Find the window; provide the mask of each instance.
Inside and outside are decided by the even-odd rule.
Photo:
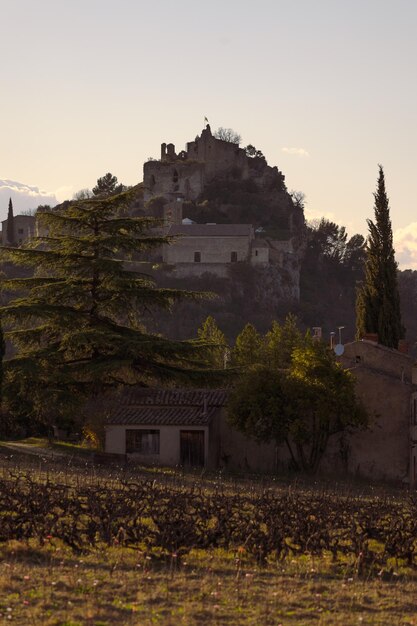
[[[237,253],[236,251],[232,251],[231,254],[231,262],[237,262]]]
[[[177,171],[176,168],[173,172],[173,174],[172,179],[173,183],[177,183],[179,178],[179,176]]]
[[[18,234],[22,234],[22,235],[24,234],[24,230],[23,228],[19,228],[18,230]]]
[[[194,262],[201,262],[201,252],[199,251],[195,251],[194,254]]]
[[[258,256],[258,251],[256,248],[255,252],[255,256]]]
[[[126,453],[137,453],[145,455],[158,455],[160,450],[160,430],[140,429],[128,429],[126,432]]]

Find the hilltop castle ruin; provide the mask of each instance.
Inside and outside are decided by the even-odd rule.
[[[237,144],[216,138],[207,124],[200,135],[186,145],[186,149],[176,153],[174,144],[161,143],[161,160],[150,160],[144,164],[144,199],[152,209],[155,216],[164,219],[164,232],[180,239],[163,249],[162,259],[178,277],[201,276],[206,272],[227,278],[231,264],[245,262],[263,271],[263,276],[281,286],[282,298],[299,300],[299,286],[300,250],[304,220],[302,209],[295,207],[285,187],[285,177],[277,168],[269,166],[264,156],[251,156]],[[244,221],[235,220],[242,215],[250,217]]]

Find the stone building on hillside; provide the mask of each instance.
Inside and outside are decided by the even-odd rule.
[[[285,177],[278,168],[269,166],[264,157],[249,157],[244,149],[237,144],[219,139],[212,135],[210,126],[208,125],[195,140],[187,143],[186,149],[176,154],[174,144],[161,144],[161,160],[150,160],[144,163],[143,171],[144,197],[145,203],[156,199],[163,200],[164,205],[157,217],[162,217],[168,224],[180,224],[182,219],[184,202],[196,202],[207,186],[217,177],[223,180],[230,178],[234,184],[252,181],[260,193],[268,195],[268,201],[276,202],[275,193],[282,193],[281,202],[285,203],[285,208],[282,227],[292,234],[304,226],[303,212],[294,206],[289,195],[285,190]]]
[[[173,144],[162,144],[160,160],[150,160],[144,164],[144,199],[151,214],[163,220],[163,232],[176,238],[170,246],[165,246],[161,252],[156,251],[152,261],[162,261],[173,278],[200,277],[209,272],[223,278],[231,278],[230,270],[234,263],[246,263],[257,270],[258,300],[263,290],[272,309],[283,300],[300,300],[300,268],[303,249],[304,218],[302,208],[295,206],[285,188],[284,177],[277,167],[270,167],[263,156],[252,157],[237,144],[217,139],[208,125],[194,141],[187,143],[186,149],[177,154]],[[208,184],[214,201],[206,213],[201,199],[207,191]],[[244,216],[247,210],[253,223],[237,223],[236,217]],[[215,211],[220,218],[211,219],[210,211]]]
[[[163,255],[163,263],[176,266],[176,276],[191,275],[201,276],[205,271],[221,276],[227,276],[230,264],[244,261],[260,267],[269,264],[269,248],[266,242],[260,239],[256,239],[253,227],[249,224],[184,224],[171,226],[168,232],[169,236],[180,237],[178,241],[170,245],[164,246]]]
[[[6,220],[1,220],[2,228],[0,236],[1,238],[1,245],[10,246],[18,246],[23,244],[35,234],[35,225],[36,217],[29,215],[13,215],[13,205],[10,198],[8,216]]]
[[[161,160],[149,160],[144,165],[144,173],[145,201],[157,196],[164,196],[170,201],[183,200],[196,200],[202,192],[205,185],[211,181],[215,176],[233,170],[236,176],[244,181],[251,176],[251,170],[257,170],[257,179],[262,187],[266,187],[275,181],[284,182],[285,178],[278,168],[268,166],[263,157],[250,158],[246,155],[246,151],[237,144],[219,139],[213,136],[209,124],[193,142],[188,142],[185,150],[175,153],[175,146],[171,143],[161,145]]]

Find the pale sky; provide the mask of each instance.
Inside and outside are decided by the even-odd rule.
[[[110,170],[126,185],[142,181],[142,164],[149,156],[159,158],[160,142],[173,142],[180,150],[202,130],[205,115],[213,128],[230,126],[242,135],[242,145],[252,143],[286,175],[287,188],[305,192],[307,218],[325,216],[348,228],[349,233],[366,232],[366,217],[373,217],[373,196],[380,162],[384,167],[399,260],[403,267],[417,268],[417,221],[414,164],[417,141],[417,82],[415,78],[417,54],[417,0],[407,0],[135,0],[0,0],[2,32],[0,39],[1,98],[0,103],[0,216],[5,217],[9,194],[18,210],[27,207],[26,186],[38,188],[46,197],[69,198],[79,189],[94,186],[96,179]],[[11,186],[6,181],[17,181],[20,185]]]

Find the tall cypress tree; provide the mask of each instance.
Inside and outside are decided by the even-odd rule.
[[[14,223],[13,206],[11,198],[9,200],[8,210],[7,225],[6,231],[7,241],[8,245],[14,245]]]
[[[3,360],[5,353],[5,344],[2,327],[0,322],[0,415],[1,413],[2,400],[3,380]]]
[[[376,193],[374,193],[375,201],[375,221],[367,220],[369,231],[366,254],[365,269],[365,280],[358,292],[356,311],[357,319],[357,337],[361,338],[365,333],[377,333],[379,343],[391,348],[397,348],[399,339],[403,336],[404,330],[401,323],[400,303],[397,279],[397,266],[393,244],[393,237],[389,209],[389,202],[386,192],[383,168],[379,165],[379,174]]]

